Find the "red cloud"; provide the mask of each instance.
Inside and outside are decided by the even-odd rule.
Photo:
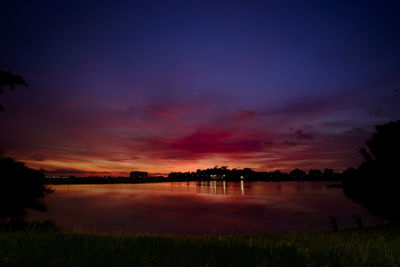
[[[200,131],[196,133],[175,141],[171,144],[171,148],[177,150],[188,152],[188,153],[201,154],[208,153],[206,154],[219,153],[236,153],[255,152],[263,150],[261,144],[259,140],[255,140],[237,137],[232,134],[225,132],[218,132],[216,133]]]

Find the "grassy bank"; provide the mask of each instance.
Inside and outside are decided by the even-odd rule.
[[[6,231],[0,233],[0,266],[280,266],[400,266],[400,225],[386,226],[368,228],[361,230],[349,230],[336,233],[325,232],[276,234],[252,236],[162,236],[146,235],[124,236],[113,236],[78,233],[65,233],[61,231],[47,231],[31,229],[24,231]]]

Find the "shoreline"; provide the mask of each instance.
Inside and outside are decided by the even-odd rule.
[[[327,187],[336,188],[342,188],[342,181],[334,181],[330,180],[326,181],[322,180],[314,181],[316,180],[303,180],[299,181],[293,180],[281,180],[277,181],[273,180],[221,180],[217,179],[207,180],[177,180],[164,178],[160,179],[136,180],[132,181],[132,179],[128,178],[66,178],[44,178],[42,180],[43,184],[48,185],[63,185],[86,184],[94,184],[92,185],[101,184],[134,184],[157,183],[180,182],[242,182],[286,182],[319,182],[334,183],[327,185]]]

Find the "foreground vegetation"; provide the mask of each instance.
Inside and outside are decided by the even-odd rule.
[[[362,230],[347,230],[335,233],[331,232],[296,233],[274,234],[250,236],[164,236],[148,235],[116,236],[81,233],[66,233],[51,227],[48,229],[31,227],[24,230],[11,231],[3,230],[0,234],[0,266],[280,266],[400,266],[400,225],[391,225],[366,228]]]

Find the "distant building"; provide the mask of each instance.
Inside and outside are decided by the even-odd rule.
[[[131,172],[130,173],[130,178],[133,179],[146,179],[148,178],[148,174],[147,172],[133,171]]]

